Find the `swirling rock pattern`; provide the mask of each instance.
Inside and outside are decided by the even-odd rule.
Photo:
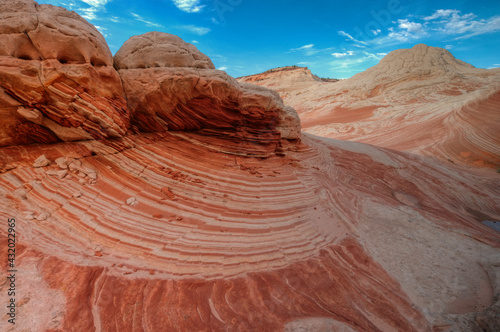
[[[494,127],[500,120],[498,109],[498,94],[500,90],[500,69],[478,69],[456,58],[447,50],[421,44],[409,49],[395,50],[382,59],[379,64],[348,79],[337,82],[320,82],[311,79],[312,74],[303,74],[304,68],[266,73],[239,78],[239,82],[247,82],[270,88],[280,93],[286,104],[295,108],[300,115],[304,131],[317,135],[372,144],[392,149],[417,153],[471,166],[499,168],[500,164],[500,138]]]
[[[166,132],[131,136],[122,139],[0,148],[0,160],[6,161],[0,177],[0,218],[16,217],[22,246],[18,269],[23,276],[29,275],[41,290],[37,293],[27,285],[21,289],[24,313],[35,309],[37,301],[48,301],[38,322],[47,322],[42,326],[25,320],[23,327],[34,330],[41,327],[58,331],[121,330],[159,331],[186,330],[252,330],[258,328],[271,331],[303,326],[346,326],[354,331],[427,330],[433,325],[451,325],[453,315],[484,310],[492,305],[498,286],[489,279],[497,277],[500,237],[478,221],[477,212],[498,221],[498,179],[485,184],[483,179],[402,154],[360,144],[304,136],[302,145],[284,157],[253,158],[230,155],[200,145],[198,134]],[[43,154],[50,164],[40,167],[31,166]]]
[[[28,65],[52,74],[47,66],[82,74],[82,90],[64,83],[69,76],[54,76],[53,84],[40,83],[48,90],[42,102],[29,105],[23,91],[24,76],[2,74],[2,105],[3,117],[29,125],[30,139],[17,140],[5,130],[0,155],[0,220],[16,219],[17,326],[11,326],[4,317],[0,322],[1,331],[295,331],[328,329],[350,331],[427,331],[451,328],[494,326],[492,318],[497,310],[495,295],[500,293],[500,236],[480,222],[500,220],[498,179],[488,174],[481,176],[430,160],[368,145],[300,134],[300,123],[293,109],[285,107],[277,95],[265,89],[240,83],[213,68],[209,59],[175,36],[155,33],[134,38],[117,56],[116,63],[127,99],[126,108],[112,108],[108,114],[94,104],[96,100],[122,106],[120,85],[114,85],[116,74],[110,62],[92,64],[92,53],[82,53],[82,63],[62,63],[56,54],[28,60],[9,53],[1,58],[24,75]],[[62,10],[25,1],[14,1],[12,7],[26,18],[71,15],[62,22],[81,22],[81,18]],[[69,99],[67,119],[81,115],[77,99],[87,100],[88,119],[80,126],[54,125]],[[23,25],[24,20],[10,20],[2,0],[2,29],[7,34]],[[96,82],[90,79],[95,66],[113,74],[109,85],[99,76]],[[7,257],[6,227],[0,227],[0,257]],[[7,278],[0,280],[2,304],[6,295]],[[100,42],[84,34],[77,42],[94,41],[98,51]],[[62,135],[61,127],[69,128],[68,137]],[[25,38],[16,33],[6,39]],[[144,55],[133,50],[148,49]],[[1,264],[2,276],[8,270]]]

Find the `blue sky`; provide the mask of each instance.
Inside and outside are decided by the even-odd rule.
[[[439,0],[427,1],[407,0],[345,1],[311,0],[307,1],[289,0],[121,0],[41,0],[37,2],[62,6],[75,11],[97,27],[105,37],[113,54],[129,37],[154,30],[175,34],[196,46],[211,58],[217,68],[224,70],[234,77],[258,73],[273,68],[288,65],[308,66],[317,76],[335,78],[347,78],[374,65],[390,51],[423,43],[448,49],[458,58],[481,68],[500,67],[500,0]]]

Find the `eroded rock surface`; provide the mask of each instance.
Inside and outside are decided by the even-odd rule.
[[[210,60],[193,46],[184,42],[178,37],[163,33],[153,32],[141,36],[131,37],[115,55],[115,65],[122,78],[132,118],[132,123],[138,130],[147,132],[166,131],[194,131],[206,137],[204,141],[228,152],[237,154],[268,155],[279,149],[281,139],[296,140],[300,138],[300,121],[295,111],[289,107],[284,106],[279,96],[273,91],[247,84],[240,84],[224,72],[216,70]]]
[[[13,121],[2,129],[4,146],[0,147],[0,220],[16,219],[16,272],[20,276],[16,291],[18,320],[13,327],[4,316],[0,323],[1,331],[279,331],[315,330],[371,331],[436,331],[495,327],[500,280],[500,236],[480,221],[500,219],[498,177],[476,175],[449,165],[374,146],[300,134],[299,121],[293,109],[286,108],[276,94],[261,87],[240,84],[222,72],[213,69],[209,59],[175,36],[153,33],[131,39],[117,56],[116,65],[124,82],[129,113],[121,113],[119,77],[106,55],[104,63],[93,62],[93,54],[107,53],[85,33],[74,37],[76,45],[94,44],[97,51],[71,53],[71,62],[58,58],[64,51],[30,53],[40,59],[22,59],[10,49],[3,51],[1,73],[3,117]],[[39,6],[29,1],[0,1],[2,39],[24,38],[22,33],[13,33],[28,17],[50,17],[57,21],[93,28],[74,14],[49,6]],[[89,118],[78,126],[56,124],[69,130],[70,140],[54,125],[61,114],[69,121],[84,113]],[[6,134],[12,123],[24,124],[32,135],[22,141]],[[100,102],[116,105],[112,125],[106,121]],[[6,277],[1,282],[0,302],[6,303]],[[0,227],[0,243],[7,243],[7,227]],[[0,256],[7,261],[8,246],[0,245]],[[109,85],[104,83],[102,71],[112,72]],[[31,82],[25,78],[27,68],[33,68]],[[6,264],[0,264],[1,275],[7,275]],[[108,131],[116,125],[120,130],[116,135]],[[58,36],[61,26],[49,32]],[[87,101],[85,113],[78,104]],[[24,88],[30,82],[34,90]]]
[[[62,8],[48,5],[39,5],[30,0],[1,0],[0,5],[0,146],[35,143],[39,142],[48,143],[98,138],[121,137],[127,132],[129,121],[123,90],[119,76],[113,66],[112,55],[103,37],[96,29],[77,14]]]

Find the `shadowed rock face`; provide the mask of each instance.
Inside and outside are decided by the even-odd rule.
[[[114,68],[111,53],[102,35],[90,24],[75,13],[62,8],[45,5],[38,5],[31,0],[0,1],[0,146],[41,142],[70,141],[97,138],[119,137],[124,136],[130,124],[122,86],[118,74]]]
[[[10,69],[25,73],[28,63],[44,77],[48,64],[82,75],[83,91],[95,91],[95,95],[78,92],[75,96],[56,82],[72,82],[67,77],[54,75],[56,83],[44,85],[47,101],[34,108],[13,98],[25,92],[23,76],[0,76],[11,89],[0,95],[8,110],[31,126],[41,121],[38,134],[29,137],[39,144],[22,144],[0,147],[0,220],[16,219],[16,269],[20,279],[16,289],[19,318],[15,327],[0,319],[0,331],[149,331],[153,332],[188,331],[426,331],[495,328],[496,297],[500,292],[500,237],[480,221],[500,219],[498,177],[483,177],[426,159],[369,145],[300,134],[299,122],[293,109],[284,107],[278,96],[266,89],[238,83],[224,73],[213,69],[209,59],[175,36],[153,33],[131,39],[117,56],[117,65],[125,89],[132,126],[124,137],[45,144],[62,138],[47,139],[48,132],[61,135],[46,123],[46,111],[62,112],[65,98],[72,95],[68,108],[78,110],[77,99],[111,101],[109,90],[97,90],[103,80],[93,81],[92,70],[112,70],[111,62],[103,65],[61,63],[58,59],[23,60],[6,54],[3,61],[14,61]],[[18,1],[10,8],[37,16],[43,10],[75,15],[55,8]],[[104,113],[95,106],[87,118],[99,122]],[[0,244],[7,243],[7,227],[0,227]],[[0,257],[7,258],[8,246],[0,245]],[[143,47],[149,51],[136,58],[134,54]],[[6,264],[0,264],[0,274],[7,275]],[[1,29],[16,27],[16,20]],[[3,14],[6,1],[0,1]]]
[[[164,33],[151,32],[146,34],[130,38],[115,55],[115,63],[123,82],[133,125],[143,132],[169,131],[194,131],[206,137],[205,142],[220,147],[225,144],[225,151],[229,153],[259,155],[265,156],[279,149],[281,139],[300,139],[300,122],[296,113],[293,109],[284,106],[279,96],[270,90],[247,84],[240,84],[224,72],[216,70],[208,57],[201,53],[192,45],[186,43],[176,36]],[[217,140],[211,141],[210,136]]]
[[[280,93],[286,104],[295,108],[300,115],[304,130],[317,135],[347,140],[355,140],[402,151],[407,151],[477,167],[500,168],[500,139],[495,124],[500,121],[499,105],[500,69],[478,69],[456,58],[448,51],[440,48],[419,44],[412,48],[393,51],[381,60],[379,64],[348,79],[333,83],[318,82],[298,73],[302,68],[291,71],[258,74],[237,79],[241,82],[249,82],[270,88]]]

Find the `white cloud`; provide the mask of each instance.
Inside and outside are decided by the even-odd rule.
[[[78,8],[77,10],[81,16],[87,20],[93,20],[97,19],[97,17],[96,13],[101,10],[98,9],[100,8],[93,7],[89,7],[91,8]]]
[[[224,71],[228,69],[228,67],[223,66],[216,69]]]
[[[454,10],[448,9],[447,10],[439,9],[433,15],[422,18],[427,21],[432,20],[443,17],[447,17],[455,13],[459,13],[459,11],[458,10]]]
[[[379,35],[382,31],[379,29],[375,29],[377,30],[371,30],[371,31],[375,36]]]
[[[94,25],[97,30],[105,37],[107,37],[110,35],[106,34],[105,30],[106,31],[108,29],[100,26]]]
[[[147,26],[152,27],[163,27],[163,25],[149,21],[148,21],[141,16],[135,13],[131,12],[131,15],[138,21],[146,24]]]
[[[500,31],[500,16],[496,16],[486,19],[477,19],[477,15],[472,13],[464,14],[457,10],[446,9],[448,10],[439,9],[432,15],[423,18],[432,26],[434,30],[447,35],[463,35],[456,38],[457,39],[464,39],[479,35]]]
[[[446,44],[445,49],[450,50],[453,48],[453,45],[447,45]]]
[[[387,55],[389,53],[377,53],[378,56],[382,56],[382,57]]]
[[[217,24],[221,23],[215,18],[213,16],[211,19],[212,23]]]
[[[363,45],[368,45],[368,43],[356,39],[349,34],[343,31],[338,31],[338,34],[347,38],[346,40],[350,40],[356,43],[358,43],[359,44],[354,46],[361,47],[365,47]],[[359,45],[360,43],[361,45]]]
[[[409,33],[413,33],[413,34],[422,32],[422,25],[421,23],[411,22],[407,19],[401,20],[402,19],[398,20],[399,26],[399,28],[405,30]]]
[[[346,51],[348,52],[340,53],[332,53],[331,55],[337,58],[342,58],[348,56],[353,56],[355,54],[354,51]]]
[[[204,27],[200,27],[192,25],[183,25],[185,26],[180,26],[180,28],[187,31],[201,36],[206,34],[210,32],[211,30],[211,29]]]
[[[192,40],[191,43],[193,44],[197,44],[200,43],[196,40]]]
[[[315,54],[319,52],[321,50],[317,50],[314,48],[314,44],[306,44],[308,45],[304,45],[298,48],[294,48],[290,50],[290,52],[301,51],[305,52],[306,57],[307,56],[310,56]]]
[[[75,11],[88,21],[99,19],[98,15],[106,12],[105,6],[110,0],[79,0],[78,4],[74,1],[67,3],[63,1],[57,1],[54,5],[59,5]],[[86,4],[82,6],[82,2]],[[90,7],[86,7],[87,4]]]
[[[418,39],[423,37],[427,35],[427,33],[424,28],[424,26],[420,23],[412,22],[407,19],[399,19],[397,22],[397,28],[391,27],[388,30],[390,31],[388,35],[388,39],[394,39],[401,42],[407,42],[413,39]]]
[[[204,5],[200,5],[200,0],[172,0],[172,1],[177,8],[185,12],[190,13],[195,13],[199,12],[205,7]]]
[[[80,0],[85,3],[86,3],[91,6],[94,7],[104,6],[111,0]]]

